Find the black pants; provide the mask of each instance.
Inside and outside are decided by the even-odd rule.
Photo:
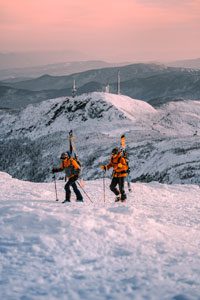
[[[121,200],[125,200],[126,198],[126,194],[124,189],[124,185],[125,177],[113,177],[110,185],[110,189],[117,197],[121,192]],[[117,184],[119,187],[119,189],[116,188]]]
[[[66,194],[66,199],[64,200],[69,201],[70,201],[71,194],[70,185],[73,188],[74,192],[76,195],[76,200],[80,200],[79,201],[83,200],[83,198],[77,186],[76,181],[78,178],[78,176],[74,176],[70,178],[69,179],[66,184],[64,188],[65,188]]]

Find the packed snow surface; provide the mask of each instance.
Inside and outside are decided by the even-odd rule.
[[[64,198],[63,181],[57,181],[59,202],[55,202],[55,191],[54,182],[44,183],[34,183],[14,179],[7,174],[0,172],[0,179],[0,288],[0,299],[10,300],[19,299],[23,300],[38,299],[66,299],[75,300],[126,299],[179,300],[200,299],[200,190],[198,185],[162,185],[154,182],[149,184],[136,183],[132,184],[133,192],[128,194],[128,201],[124,204],[115,204],[113,195],[109,190],[110,179],[106,177],[106,200],[104,204],[102,179],[85,182],[84,188],[91,198],[93,203],[83,194],[85,203],[76,203],[72,196],[72,203],[68,204],[60,203]]]

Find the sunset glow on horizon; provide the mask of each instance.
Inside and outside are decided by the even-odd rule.
[[[102,59],[110,61],[159,60],[168,60],[200,57],[200,0],[171,0],[167,1],[155,0],[70,0],[18,0],[14,1],[0,0],[0,33],[1,39],[0,48],[0,52],[53,51],[67,50],[81,52],[87,57],[93,59]]]

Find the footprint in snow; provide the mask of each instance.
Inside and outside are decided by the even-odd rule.
[[[116,206],[118,207],[113,207],[108,209],[108,211],[113,212],[111,213],[115,213],[127,215],[132,214],[133,210],[126,206]]]
[[[116,257],[120,257],[133,255],[131,254],[133,253],[121,247],[116,247],[113,252],[113,256]]]

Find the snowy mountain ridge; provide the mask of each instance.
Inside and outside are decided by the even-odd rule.
[[[113,127],[113,123],[121,123],[125,122],[125,125],[132,123],[128,121],[138,121],[148,115],[157,112],[154,108],[144,101],[133,99],[127,96],[119,96],[111,94],[101,93],[96,92],[91,94],[86,94],[79,96],[74,99],[61,97],[63,98],[52,99],[48,101],[44,101],[35,105],[29,105],[18,114],[14,115],[7,114],[6,117],[2,115],[2,133],[7,131],[7,135],[21,136],[29,137],[33,139],[37,138],[43,135],[48,135],[49,131],[51,133],[64,130],[71,127],[78,128],[79,126],[90,127],[96,126],[96,121],[99,126],[105,126],[105,122],[108,127]],[[12,128],[10,133],[8,128]]]
[[[95,179],[102,176],[99,165],[108,162],[111,149],[120,145],[120,135],[125,133],[127,137],[127,143],[130,157],[131,177],[133,181],[155,181],[171,183],[199,183],[200,159],[199,155],[200,143],[198,132],[200,128],[200,101],[193,101],[171,102],[157,110],[144,101],[132,99],[126,96],[102,93],[92,93],[70,98],[61,98],[53,99],[34,105],[30,105],[18,113],[0,113],[1,126],[0,137],[3,142],[0,148],[1,159],[0,164],[2,170],[22,179],[38,181],[51,180],[50,170],[53,164],[58,165],[60,153],[68,149],[68,143],[67,138],[69,130],[73,129],[76,139],[76,145],[78,153],[83,165],[83,178],[88,179]],[[15,154],[8,157],[7,152]]]

